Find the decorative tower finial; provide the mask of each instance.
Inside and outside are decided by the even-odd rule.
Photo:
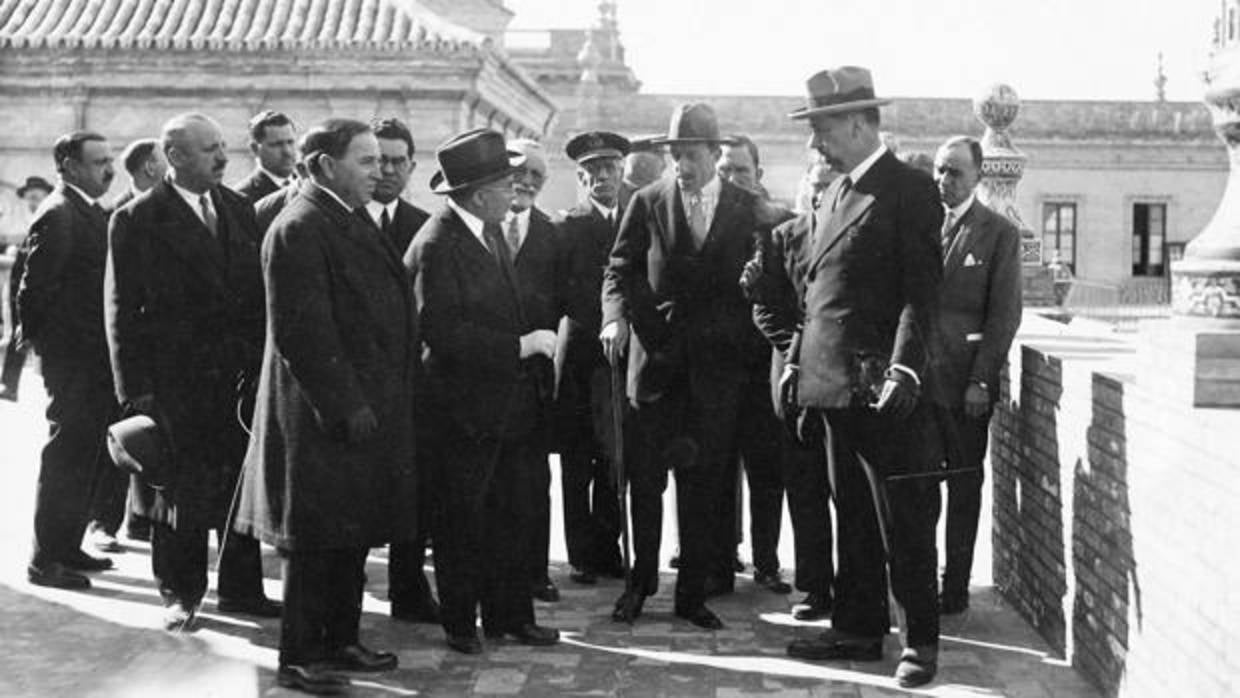
[[[1165,88],[1168,81],[1164,70],[1163,53],[1160,51],[1157,55],[1157,72],[1153,83],[1156,89],[1156,100],[1161,103],[1166,102],[1166,95]]]

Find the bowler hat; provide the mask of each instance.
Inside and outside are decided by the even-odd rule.
[[[171,458],[166,437],[159,425],[150,416],[139,414],[124,419],[109,426],[107,432],[108,451],[117,467],[126,472],[139,476],[145,484],[156,489],[161,489],[168,484]]]
[[[457,135],[440,145],[436,151],[436,158],[440,169],[432,176],[429,185],[432,192],[438,194],[448,194],[499,179],[515,171],[525,160],[525,155],[507,148],[504,137],[501,133],[488,129],[475,129]]]
[[[808,96],[807,106],[789,113],[791,119],[805,119],[815,115],[836,114],[889,104],[892,100],[876,98],[870,70],[856,66],[842,66],[821,71],[810,77],[807,82]]]
[[[672,113],[667,137],[653,139],[652,144],[657,145],[690,144],[698,143],[713,144],[734,144],[734,140],[720,136],[717,118],[713,109],[705,103],[692,103],[679,105]]]
[[[589,131],[578,135],[569,140],[565,147],[565,151],[569,158],[581,164],[600,158],[621,158],[629,153],[631,145],[626,138],[615,133],[603,131]]]
[[[35,189],[41,189],[50,194],[54,188],[48,181],[41,177],[37,176],[28,176],[23,186],[19,187],[16,191],[18,198],[24,197],[26,192]]]

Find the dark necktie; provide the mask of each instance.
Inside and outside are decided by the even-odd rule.
[[[955,230],[958,219],[954,211],[948,210],[945,215],[941,232],[941,241],[943,253],[946,254],[950,248],[955,236]]]
[[[830,211],[835,212],[844,198],[852,188],[852,181],[849,175],[845,175],[840,178],[838,187]]]
[[[218,238],[218,220],[210,199],[209,194],[205,193],[201,195],[199,200],[204,223],[213,238]]]
[[[381,231],[385,236],[390,237],[391,225],[391,218],[387,207],[385,206],[382,211],[379,222]]]
[[[499,225],[494,223],[485,223],[483,232],[487,245],[501,272],[506,279],[511,279],[513,270],[511,259],[508,253],[508,247],[505,241]]]

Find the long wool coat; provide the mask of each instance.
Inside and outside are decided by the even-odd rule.
[[[416,530],[416,477],[413,448],[413,382],[419,342],[411,283],[394,247],[363,214],[348,211],[325,190],[308,182],[273,222],[263,242],[263,275],[267,290],[267,332],[251,441],[246,457],[235,528],[287,551],[373,546],[414,537]],[[349,443],[344,434],[348,415],[367,404],[377,417],[378,431],[362,443]]]

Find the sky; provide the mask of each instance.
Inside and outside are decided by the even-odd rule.
[[[1158,54],[1162,51],[1167,99],[1200,101],[1214,21],[1222,0],[712,0],[618,0],[618,20],[629,63],[649,93],[798,95],[809,75],[828,66],[854,64],[871,68],[879,95],[898,97],[974,97],[996,82],[1008,82],[1023,99],[1154,99]],[[516,14],[510,29],[589,27],[597,16],[597,0],[505,0]]]

